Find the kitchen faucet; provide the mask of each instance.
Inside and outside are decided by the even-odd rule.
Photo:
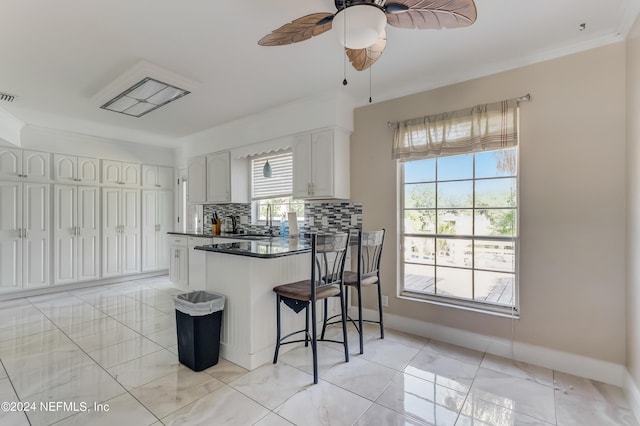
[[[232,215],[226,216],[231,219],[232,225],[232,233],[235,234],[238,232],[237,223],[236,217]]]

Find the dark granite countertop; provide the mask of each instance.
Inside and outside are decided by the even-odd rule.
[[[260,258],[274,258],[304,253],[312,251],[308,241],[303,240],[274,237],[266,240],[248,241],[198,246],[194,249],[213,252]]]
[[[271,238],[267,235],[263,235],[242,233],[224,233],[217,235],[210,234],[192,231],[184,232],[175,232],[167,232],[167,234],[206,238],[222,238],[231,239],[254,240],[265,240]]]

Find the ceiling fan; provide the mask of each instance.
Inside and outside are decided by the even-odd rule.
[[[334,0],[337,11],[335,14],[326,12],[314,13],[297,19],[265,35],[257,44],[264,46],[277,46],[299,42],[324,33],[334,28],[353,67],[359,71],[369,68],[381,55],[386,45],[386,34],[385,27],[387,23],[395,27],[413,29],[434,29],[466,27],[474,23],[477,15],[474,0]]]

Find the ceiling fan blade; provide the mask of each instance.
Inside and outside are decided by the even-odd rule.
[[[394,27],[414,29],[428,29],[457,28],[469,26],[475,22],[477,16],[477,12],[475,4],[473,0],[392,0],[386,7],[387,22]]]
[[[331,29],[332,25],[333,13],[323,13],[310,14],[297,19],[279,28],[264,36],[258,43],[260,46],[273,46],[284,45],[299,42],[321,34]]]
[[[359,49],[353,49],[345,48],[345,51],[353,67],[358,71],[362,71],[370,67],[381,55],[386,45],[386,31],[383,31],[375,43],[367,48]]]

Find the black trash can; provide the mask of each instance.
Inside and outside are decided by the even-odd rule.
[[[176,312],[176,321],[179,362],[195,371],[201,371],[217,364],[219,359],[220,337],[222,318],[225,300],[223,295],[201,291],[195,291],[190,293],[181,294],[174,297]]]

